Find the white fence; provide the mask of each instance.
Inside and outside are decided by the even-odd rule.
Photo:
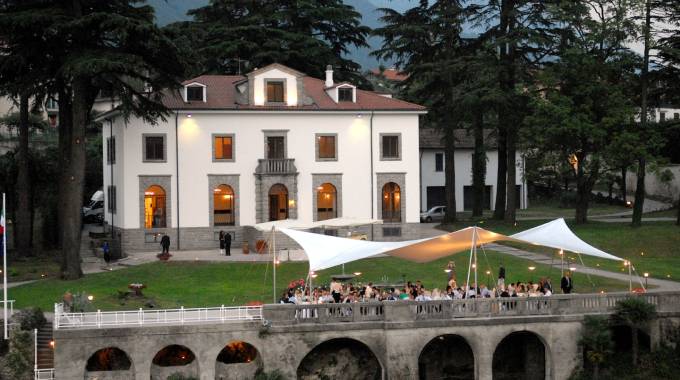
[[[48,369],[35,369],[34,372],[34,380],[52,380],[55,378],[54,375],[54,370],[55,369],[52,368]]]
[[[13,314],[14,310],[14,304],[15,300],[9,300],[5,301],[8,303],[8,312],[10,316]],[[4,300],[0,300],[0,308],[4,308],[4,304],[5,302]]]
[[[167,324],[179,324],[205,322],[230,322],[262,320],[262,306],[225,307],[225,306],[210,308],[188,308],[153,310],[120,311],[108,312],[88,312],[82,313],[64,312],[63,304],[55,304],[54,329],[113,327],[117,326]]]

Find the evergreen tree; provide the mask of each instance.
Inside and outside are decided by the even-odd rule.
[[[429,109],[426,121],[443,132],[445,149],[445,181],[446,213],[443,223],[454,223],[456,219],[455,174],[455,130],[463,127],[463,119],[457,108],[460,97],[457,86],[465,80],[464,73],[458,70],[460,56],[465,44],[461,36],[462,25],[464,21],[463,9],[459,1],[435,1],[431,4],[426,0],[422,0],[418,5],[406,11],[402,14],[392,9],[384,8],[380,10],[383,14],[382,20],[385,26],[373,32],[384,39],[383,46],[372,54],[380,58],[394,59],[396,66],[408,76],[404,84],[406,98],[426,105]]]
[[[59,181],[59,197],[62,256],[61,267],[63,278],[72,279],[82,276],[80,264],[81,215],[86,157],[85,131],[91,120],[90,116],[94,101],[101,89],[111,89],[120,103],[120,113],[137,115],[152,124],[169,112],[161,103],[162,93],[158,90],[178,85],[178,78],[183,72],[182,59],[175,46],[153,23],[153,9],[139,0],[114,0],[105,2],[93,0],[36,0],[5,8],[0,18],[0,24],[19,24],[12,32],[9,38],[29,40],[43,50],[43,63],[48,70],[52,81],[36,84],[49,86],[49,91],[58,94],[59,108],[59,161],[61,169]],[[37,34],[30,22],[19,21],[44,20],[44,26]],[[26,85],[36,85],[28,80]]]
[[[198,75],[206,73],[223,74],[238,74],[275,62],[280,63],[316,77],[323,77],[326,65],[333,65],[338,80],[349,80],[365,87],[370,85],[359,73],[360,66],[346,57],[351,46],[367,47],[366,38],[371,29],[361,25],[361,15],[350,6],[338,0],[212,0],[207,6],[189,11],[194,20],[169,25],[166,29],[180,47],[192,57],[193,64],[189,69],[189,75]]]

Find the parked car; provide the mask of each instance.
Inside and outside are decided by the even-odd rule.
[[[446,210],[446,206],[434,206],[429,210],[420,214],[420,218],[421,222],[428,222],[439,221],[443,220]]]
[[[92,196],[88,205],[83,207],[82,211],[83,213],[83,223],[102,223],[104,218],[104,194],[102,190],[97,190]]]

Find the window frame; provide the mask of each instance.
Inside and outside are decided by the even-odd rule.
[[[142,148],[142,162],[147,163],[163,163],[167,162],[167,134],[150,133],[148,134],[142,134],[142,141],[143,139]],[[147,138],[151,138],[158,137],[162,137],[163,153],[163,159],[149,159],[147,156]]]
[[[235,162],[235,157],[236,153],[235,148],[235,134],[231,133],[226,134],[211,134],[212,154],[212,162]],[[231,158],[217,158],[216,155],[217,150],[216,149],[216,139],[219,138],[226,138],[224,137],[231,138],[232,151]]]
[[[434,171],[437,172],[444,172],[444,164],[445,166],[444,157],[444,153],[442,152],[438,152],[436,153],[435,154],[435,160]],[[437,160],[440,158],[440,161]]]
[[[222,183],[213,188],[213,192],[212,215],[212,223],[213,227],[227,227],[236,226],[236,193],[234,189],[230,184]],[[225,224],[221,223],[216,223],[216,215],[217,209],[215,201],[215,190],[222,186],[226,186],[231,193],[232,198],[230,201],[231,208],[230,211],[231,221]],[[229,195],[228,193],[224,195]]]
[[[338,87],[337,89],[338,93],[337,94],[338,102],[354,102],[355,90],[354,88],[349,86],[344,86],[346,87]],[[349,99],[342,99],[341,94],[342,92],[349,93]]]
[[[332,161],[338,161],[338,133],[316,133],[315,136],[315,156],[317,162]],[[322,137],[333,137],[334,141],[334,157],[321,157],[320,142]]]
[[[264,82],[264,86],[265,104],[268,105],[283,105],[287,103],[287,80],[284,78],[265,78]],[[269,98],[269,93],[268,89],[270,84],[280,83],[282,87],[282,101],[271,101]]]
[[[379,133],[380,153],[380,161],[398,161],[402,160],[402,140],[401,133]],[[386,157],[384,149],[384,137],[397,137],[397,156],[392,156]]]
[[[190,84],[185,86],[185,101],[188,102],[195,102],[199,101],[204,102],[206,101],[206,88],[204,85],[194,84]],[[190,99],[189,94],[189,89],[195,89],[193,88],[197,88],[201,89],[201,98],[199,99]]]
[[[114,165],[116,162],[116,136],[111,136],[107,138],[106,142],[107,160],[107,164],[110,165]]]

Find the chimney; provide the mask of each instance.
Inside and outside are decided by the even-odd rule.
[[[326,71],[326,75],[325,86],[326,87],[328,88],[333,86],[334,85],[333,74],[333,70],[332,65],[327,65]]]

